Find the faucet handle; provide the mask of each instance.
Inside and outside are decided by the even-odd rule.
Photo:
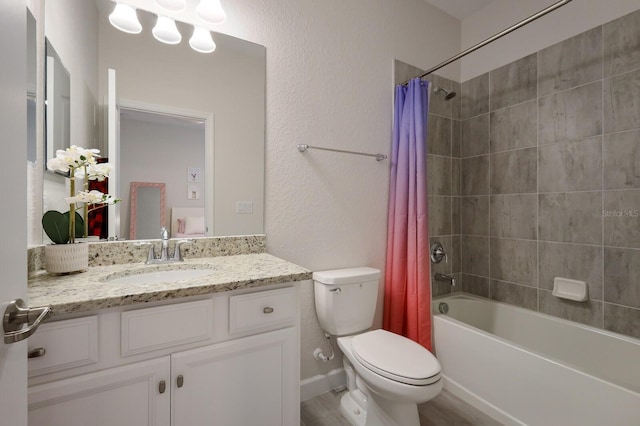
[[[163,240],[167,240],[169,238],[169,234],[167,229],[166,227],[162,227],[161,230],[161,237]]]
[[[193,242],[193,239],[184,239],[176,241],[174,250],[174,254],[173,259],[178,261],[182,261],[184,260],[182,256],[182,254],[180,248],[183,244],[188,244]]]
[[[149,249],[146,263],[148,264],[153,262],[154,261],[156,257],[155,255],[154,244],[150,242],[138,242],[133,245],[138,246],[149,246]]]

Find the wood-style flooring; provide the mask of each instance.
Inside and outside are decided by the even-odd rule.
[[[420,426],[497,426],[501,424],[445,390],[439,396],[419,406]],[[343,392],[329,392],[316,397],[301,404],[301,426],[350,426],[347,420],[340,413],[339,408],[340,400]]]

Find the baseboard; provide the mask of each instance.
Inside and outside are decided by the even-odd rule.
[[[462,386],[458,383],[443,375],[443,386],[447,391],[461,399],[470,405],[504,425],[509,426],[525,426],[527,425],[505,412]]]
[[[328,373],[318,375],[305,379],[300,382],[300,393],[301,401],[305,401],[327,392],[338,388],[342,388],[346,386],[346,376],[343,367],[329,371]]]

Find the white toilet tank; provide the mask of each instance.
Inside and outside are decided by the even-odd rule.
[[[357,333],[369,329],[372,325],[376,307],[377,298],[380,275],[380,270],[368,267],[343,269],[313,272],[316,312],[321,326],[325,331],[333,335],[339,336]]]

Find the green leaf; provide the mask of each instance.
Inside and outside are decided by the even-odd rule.
[[[69,240],[69,216],[67,211],[66,215],[52,210],[45,213],[42,218],[42,225],[45,232],[54,244],[66,244]]]
[[[79,238],[83,237],[84,231],[84,222],[83,218],[79,213],[77,210],[75,213],[75,238]],[[64,215],[67,219],[67,228],[68,230],[69,211],[68,211],[64,213]]]

